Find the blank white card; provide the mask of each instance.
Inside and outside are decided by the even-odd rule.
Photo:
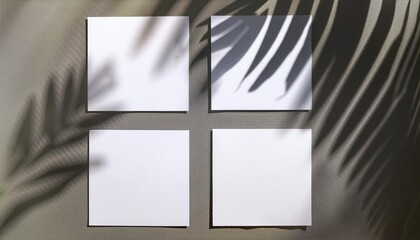
[[[311,225],[311,129],[302,129],[215,129],[212,134],[213,142],[213,174],[212,178],[213,184],[213,226],[304,226]]]
[[[311,16],[306,15],[272,16],[211,16],[211,109],[223,111],[236,110],[310,110],[312,106],[312,75]]]
[[[189,51],[189,21],[187,16],[162,16],[160,17],[88,17],[87,22],[87,46],[88,68],[88,111],[188,111]]]
[[[89,136],[89,226],[189,226],[189,131],[184,130],[90,130]]]

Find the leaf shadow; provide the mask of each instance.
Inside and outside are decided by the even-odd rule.
[[[118,113],[86,113],[87,91],[86,67],[80,73],[80,78],[75,78],[76,73],[73,69],[69,70],[63,84],[65,89],[62,93],[58,91],[56,86],[59,81],[53,74],[49,79],[45,95],[45,104],[40,113],[35,111],[36,99],[32,96],[24,113],[23,120],[18,123],[15,140],[11,145],[11,158],[9,174],[7,180],[11,183],[2,194],[2,197],[15,195],[20,192],[24,194],[29,188],[34,194],[18,199],[12,200],[10,209],[0,221],[0,234],[4,233],[18,218],[34,208],[64,192],[70,185],[87,171],[87,160],[76,156],[63,161],[61,152],[78,151],[74,144],[86,139],[90,129],[111,121]],[[110,67],[106,66],[96,75],[91,83],[98,97],[108,89],[103,87],[95,88],[101,82]],[[41,143],[41,147],[36,148],[34,142]],[[49,179],[56,179],[53,181],[46,181]],[[44,117],[37,118],[38,114]],[[93,166],[97,165],[94,160]],[[72,156],[78,154],[73,152]],[[36,130],[39,125],[39,131]]]
[[[249,3],[245,1],[235,1],[212,16],[220,14],[218,13],[233,14],[212,29],[209,26],[208,29],[202,37],[200,42],[207,40],[206,45],[195,56],[190,65],[190,68],[206,57],[211,62],[211,58],[209,55],[222,49],[229,49],[227,52],[216,65],[208,76],[211,81],[212,85],[204,84],[201,89],[200,94],[204,93],[209,88],[213,87],[215,92],[217,89],[215,83],[228,71],[238,64],[247,52],[262,30],[262,25],[269,21],[267,30],[264,34],[262,41],[258,48],[256,55],[251,64],[241,77],[241,81],[238,88],[240,88],[245,78],[255,71],[257,66],[261,64],[263,59],[269,57],[269,62],[264,66],[262,71],[253,83],[247,92],[252,92],[256,90],[275,73],[282,64],[285,59],[295,47],[298,39],[304,34],[304,30],[309,21],[308,13],[312,5],[307,3],[299,3],[296,12],[297,14],[306,15],[293,18],[284,38],[280,45],[272,57],[267,56],[269,51],[280,32],[285,22],[285,16],[281,16],[288,13],[292,1],[276,1],[271,19],[267,19],[268,9],[261,11],[260,18],[251,17],[259,10],[264,9],[264,5],[267,1]],[[294,63],[292,69],[287,75],[285,84],[287,93],[298,77],[311,56],[311,45],[312,41],[310,27],[303,45],[299,51]],[[211,24],[209,18],[197,25],[197,27],[208,26]],[[211,38],[218,38],[211,43]],[[279,93],[279,101],[283,95]],[[238,6],[238,10],[233,8]]]
[[[266,20],[266,17],[261,17],[255,18],[251,16],[244,16],[238,17],[232,16],[215,26],[211,30],[211,38],[216,37],[220,34],[228,31],[228,33],[211,43],[211,51],[212,53],[228,47],[231,48],[221,60],[216,65],[211,72],[211,78],[212,84],[216,83],[223,75],[240,61],[245,55],[257,37],[262,27]]]
[[[420,171],[418,150],[420,126],[420,95],[419,24],[420,16],[414,9],[418,8],[418,2],[408,1],[406,8],[398,8],[396,3],[391,1],[380,3],[369,1],[357,2],[335,1],[320,1],[313,16],[311,39],[306,38],[305,44],[313,43],[314,48],[324,45],[313,65],[313,83],[317,93],[314,98],[314,107],[300,127],[307,126],[321,117],[320,123],[316,128],[319,133],[315,135],[315,149],[322,148],[321,144],[332,138],[329,155],[333,159],[338,151],[345,151],[342,159],[340,173],[348,172],[347,186],[349,190],[356,186],[358,195],[362,196],[363,202],[360,210],[366,214],[367,224],[375,236],[384,239],[420,239],[418,224],[420,217]],[[210,26],[199,42],[207,40],[207,44],[192,61],[191,67],[206,58],[210,70]],[[297,77],[309,54],[301,52],[287,78],[289,84]],[[300,1],[295,14],[309,14],[314,3]],[[370,33],[367,31],[370,17],[375,10],[379,11]],[[414,26],[409,43],[403,41],[406,33]],[[388,36],[395,32],[399,32],[387,49]],[[236,1],[237,6],[229,5],[229,11],[238,11],[243,6]],[[207,83],[201,89],[200,95],[207,90],[211,91],[211,84]],[[207,19],[197,27],[209,26],[211,20]],[[402,23],[400,29],[391,27],[398,21]],[[211,79],[212,75],[209,69],[207,78]],[[328,102],[334,97],[333,103]],[[352,13],[358,12],[357,17]],[[326,114],[322,109],[327,108]]]
[[[250,93],[256,90],[265,82],[272,76],[283,63],[295,47],[298,40],[304,33],[304,30],[309,21],[309,17],[297,16],[299,17],[293,17],[292,21],[281,44],[278,48],[275,53],[259,76],[252,85],[249,90]],[[290,87],[296,79],[291,77],[293,76],[297,77],[298,74],[290,75],[289,73],[286,85],[286,94]],[[306,63],[310,56],[310,51],[308,55],[309,48],[305,49],[303,48],[301,49],[302,55],[299,57],[306,57],[306,59],[299,59]],[[307,34],[306,41],[306,47],[310,47],[310,34]],[[248,70],[249,74],[253,69],[252,67]],[[295,67],[300,67],[300,65],[294,64]],[[255,66],[260,63],[256,62]],[[304,68],[301,66],[300,70]],[[299,68],[295,68],[295,72],[296,70]]]
[[[355,186],[357,191],[363,198],[362,209],[367,215],[367,223],[375,235],[383,239],[420,239],[418,224],[420,213],[419,147],[420,117],[420,98],[419,22],[418,12],[414,19],[407,19],[411,10],[419,7],[416,1],[408,1],[408,6],[403,15],[401,32],[391,44],[389,49],[383,54],[383,47],[388,33],[390,33],[397,9],[397,3],[392,1],[350,1],[320,1],[314,15],[312,33],[312,43],[315,48],[325,41],[325,46],[320,53],[317,61],[313,63],[313,78],[314,88],[319,90],[314,98],[314,107],[305,123],[307,125],[321,117],[325,117],[316,128],[321,132],[315,136],[315,150],[321,148],[322,144],[333,137],[331,148],[328,156],[332,158],[338,151],[346,151],[340,165],[340,173],[349,172],[347,183],[349,189]],[[25,156],[31,137],[27,134],[32,132],[33,98],[29,103],[24,115],[15,145],[16,156]],[[232,2],[214,15],[251,15],[267,1],[238,1]],[[191,62],[190,67],[194,67],[205,58],[210,69],[210,27],[199,41],[209,40]],[[177,1],[160,1],[155,15],[166,15]],[[276,9],[273,14],[283,15],[288,13],[291,1],[275,1]],[[300,1],[295,14],[309,14],[313,5],[312,1]],[[364,32],[370,15],[374,9],[379,9],[378,17],[370,34]],[[307,55],[302,56],[295,64],[287,79],[292,83]],[[403,34],[409,24],[415,24],[415,28],[407,47],[403,45]],[[190,24],[202,13],[203,6],[196,5],[190,13],[194,17]],[[94,126],[108,120],[104,118],[93,121],[87,121],[79,127]],[[196,27],[208,27],[211,19],[207,17],[205,21],[199,23]],[[88,132],[83,132],[69,142],[76,142],[85,137]],[[203,86],[200,94],[211,88],[211,82],[207,81]],[[400,52],[404,52],[401,62],[394,62]],[[83,98],[76,98],[76,105],[83,105]],[[395,76],[391,76],[393,66],[397,66]],[[391,83],[385,87],[387,78],[391,79]],[[363,51],[358,51],[358,46],[364,46]],[[208,70],[208,81],[212,78]],[[30,208],[23,208],[22,214]],[[377,72],[370,76],[371,71]],[[83,94],[87,90],[80,90]],[[332,105],[328,106],[332,98]],[[72,115],[66,112],[65,116]],[[332,21],[329,27],[330,17]]]
[[[420,196],[420,166],[418,161],[418,151],[414,146],[419,145],[418,138],[419,132],[409,128],[411,122],[418,121],[418,114],[409,106],[419,106],[418,95],[415,90],[420,88],[419,73],[420,63],[419,58],[419,15],[411,16],[410,9],[418,7],[418,3],[411,1],[401,7],[394,2],[381,3],[369,2],[338,2],[332,25],[328,30],[317,26],[317,20],[321,19],[324,27],[327,21],[317,16],[328,16],[332,8],[325,5],[317,11],[314,21],[314,43],[318,44],[325,30],[329,34],[325,44],[326,48],[321,51],[318,61],[314,63],[314,75],[315,89],[319,89],[313,109],[306,123],[322,119],[318,126],[319,132],[315,137],[315,149],[320,148],[323,143],[330,141],[328,157],[334,158],[339,151],[343,156],[338,173],[348,175],[346,183],[347,189],[355,189],[357,194],[362,197],[361,209],[366,216],[368,226],[374,235],[382,239],[418,239],[420,235],[419,230],[414,230],[420,211],[418,204]],[[379,10],[370,33],[367,29],[368,17],[372,15],[373,9]],[[351,14],[356,9],[361,14],[356,17]],[[394,25],[398,20],[401,24],[397,29]],[[323,79],[338,79],[335,81],[319,81]],[[390,41],[390,36],[396,32],[396,37]],[[409,28],[414,27],[411,34]]]

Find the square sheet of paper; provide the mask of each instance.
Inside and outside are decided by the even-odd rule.
[[[311,35],[311,16],[288,16],[211,16],[211,109],[223,111],[234,110],[308,110],[312,108],[312,58]]]
[[[188,88],[189,74],[189,17],[173,16],[169,17],[87,17],[88,106],[88,111],[188,111],[188,98],[189,92]]]
[[[224,129],[217,129],[212,132],[213,146],[213,176],[213,201],[213,226],[306,226],[311,225],[311,129],[246,129],[242,130]]]
[[[89,226],[189,226],[189,131],[183,130],[90,130],[89,138]]]

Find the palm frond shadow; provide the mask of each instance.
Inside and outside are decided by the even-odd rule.
[[[411,0],[407,5],[397,6],[396,2],[389,1],[383,4],[368,1],[356,3],[343,1],[337,3],[336,11],[325,47],[321,52],[317,62],[314,62],[314,74],[315,88],[319,90],[308,122],[323,119],[315,139],[315,149],[328,139],[333,138],[330,154],[332,158],[337,151],[345,151],[340,172],[348,171],[347,188],[356,187],[357,191],[363,198],[362,211],[366,213],[369,226],[373,233],[382,239],[416,239],[420,237],[420,233],[414,228],[420,212],[418,204],[420,184],[420,169],[417,151],[414,146],[418,145],[418,130],[409,129],[410,122],[418,123],[418,115],[409,106],[419,106],[418,95],[415,91],[420,87],[418,70],[420,66],[418,57],[419,45],[419,16],[410,14],[419,4]],[[367,24],[369,18],[374,14],[372,9],[379,9],[375,21],[370,29]],[[324,29],[316,27],[318,34],[313,37],[316,46]],[[415,22],[413,31],[409,31],[409,18]],[[326,79],[338,79],[339,81],[317,81],[324,77]],[[354,17],[352,9],[358,9],[359,16]],[[318,10],[317,15],[329,15]],[[315,16],[314,27],[318,23]],[[325,113],[317,109],[327,109]]]
[[[194,58],[190,66],[194,66],[199,61],[207,56],[209,62],[211,57],[207,55],[222,49],[230,49],[221,59],[211,71],[211,83],[214,84],[228,71],[237,64],[245,55],[260,33],[264,24],[269,21],[267,30],[257,52],[255,57],[242,78],[239,88],[244,80],[251,74],[267,55],[284,24],[286,17],[277,15],[286,15],[292,2],[290,1],[277,1],[273,10],[265,6],[266,1],[254,2],[236,1],[214,14],[230,14],[232,15],[211,29],[210,19],[208,19],[199,24],[198,27],[208,25],[207,33],[202,37],[201,42],[207,39],[207,44]],[[248,90],[248,92],[252,92],[256,90],[273,75],[284,62],[287,56],[291,53],[299,39],[304,34],[304,30],[309,21],[309,17],[305,16],[292,17],[293,18],[280,45]],[[291,70],[286,79],[286,93],[294,83],[310,58],[311,35],[309,29],[308,33]],[[297,12],[303,12],[308,9],[308,4],[299,4]],[[205,92],[209,87],[206,83],[202,88],[201,92]],[[252,18],[259,11],[260,18]],[[219,37],[212,44],[211,37]],[[274,16],[269,18],[266,15],[272,12]],[[233,9],[234,6],[240,7],[237,10]],[[279,93],[279,99],[283,96]]]
[[[300,127],[307,127],[313,122],[320,122],[314,130],[315,151],[331,141],[326,147],[332,159],[338,151],[344,152],[339,173],[348,172],[348,188],[354,188],[362,196],[363,202],[361,208],[366,215],[369,226],[376,235],[383,239],[419,239],[420,235],[417,225],[420,217],[420,177],[417,146],[419,145],[420,86],[419,33],[419,2],[410,0],[399,3],[391,0],[383,1],[300,1],[293,7],[295,15],[313,15],[311,39],[305,38],[305,44],[312,44],[314,51],[313,73],[314,99],[313,109]],[[237,16],[252,15],[287,15],[292,8],[292,1],[242,1],[236,0],[212,14]],[[205,20],[192,27],[197,28],[207,28],[200,40],[201,49],[192,59],[190,65],[191,69],[206,58],[210,72],[211,35],[217,33],[217,29],[210,30],[210,16],[201,16]],[[295,36],[278,49],[276,55],[250,90],[254,90],[263,84],[270,75],[282,62],[294,45]],[[264,37],[255,59],[243,77],[248,76],[263,59],[282,25],[270,23],[268,33]],[[227,34],[223,35],[226,41],[215,44],[214,50],[228,46],[233,42],[234,36],[251,24],[237,24],[232,18],[228,18],[222,28]],[[243,52],[235,49],[218,68],[219,73],[213,72],[208,74],[209,80],[225,73],[241,59]],[[300,52],[285,82],[289,88],[301,71],[309,56],[308,52]],[[209,2],[188,1],[187,9],[182,15],[190,16],[190,24],[194,24]],[[160,1],[153,15],[167,15],[174,6],[177,1]],[[295,33],[290,35],[299,36],[303,24],[296,22],[292,23]],[[211,90],[211,82],[209,81],[202,86],[201,94]],[[254,38],[248,38],[239,43],[248,47]],[[254,34],[259,33],[258,29],[254,28]],[[266,11],[269,5],[275,7]]]
[[[410,0],[398,2],[390,0],[380,1],[299,1],[294,10],[295,15],[308,15],[312,13],[312,44],[314,51],[313,72],[314,100],[313,109],[304,120],[300,127],[307,127],[314,122],[319,122],[314,131],[315,151],[325,146],[330,150],[329,155],[332,159],[339,152],[344,152],[339,173],[348,173],[347,185],[349,189],[354,187],[363,200],[361,208],[366,215],[369,227],[375,235],[382,239],[420,239],[418,224],[420,217],[420,165],[418,152],[420,129],[420,53],[419,2]],[[260,14],[287,15],[292,8],[292,1],[248,1],[236,0],[211,15],[256,15]],[[191,69],[206,58],[209,65],[211,52],[210,43],[211,32],[210,25],[210,16],[202,16],[210,1],[189,1],[182,15],[190,16],[190,25],[194,28],[208,28],[201,38],[202,48],[192,59],[190,65]],[[32,153],[33,112],[34,99],[30,99],[16,142],[12,147],[17,165],[14,174],[19,173],[30,161],[26,160]],[[291,85],[308,57],[307,53],[301,53],[288,76],[287,84]],[[178,1],[161,0],[152,15],[166,16]],[[52,137],[61,128],[56,125],[44,124],[44,135]],[[70,124],[83,128],[107,121],[106,117],[102,117],[83,123]],[[267,50],[261,46],[258,57],[247,71],[251,73]],[[140,34],[138,43],[140,47],[154,27],[151,23],[148,30]],[[208,83],[204,83],[200,95],[211,89],[210,74]],[[272,36],[268,34],[264,37],[263,46],[272,44]],[[16,206],[18,215],[30,208],[21,202],[22,207]],[[281,25],[269,24],[270,32],[278,32]],[[82,132],[73,138],[75,142],[84,138],[88,132]],[[280,54],[285,55],[294,41],[285,46]],[[55,99],[56,93],[52,92],[47,94],[49,99]],[[196,25],[192,25],[199,17],[206,19]],[[45,107],[52,110],[58,107],[51,103]],[[263,76],[255,86],[256,88],[265,81]],[[265,12],[268,3],[275,8]],[[281,63],[283,56],[272,60]],[[77,173],[76,166],[71,170]],[[75,101],[84,103],[85,99]],[[309,44],[310,40],[306,39],[305,44]],[[267,77],[270,70],[267,66]],[[52,172],[63,172],[49,169]]]
[[[211,95],[218,91],[219,85],[215,84],[221,77],[235,66],[239,66],[240,62],[249,51],[249,47],[254,44],[258,35],[262,33],[262,26],[267,23],[269,28],[264,33],[255,57],[245,73],[237,86],[236,91],[240,89],[245,79],[254,71],[257,72],[248,81],[253,81],[252,85],[245,90],[249,93],[255,91],[268,80],[276,80],[272,77],[294,49],[298,51],[291,69],[285,77],[285,88],[284,92],[280,90],[276,99],[280,100],[285,96],[296,81],[301,76],[311,57],[311,27],[309,15],[310,5],[301,2],[296,9],[297,16],[293,17],[287,28],[278,48],[269,56],[268,51],[273,48],[274,40],[278,41],[278,37],[291,7],[292,1],[279,1],[272,5],[267,5],[268,1],[236,1],[216,12],[212,16],[228,14],[228,18],[212,28],[210,17],[197,24],[197,28],[207,26],[206,32],[200,40],[200,44],[204,44],[200,51],[193,58],[189,67],[192,68],[203,59],[207,60],[208,77],[210,81],[202,85],[199,95],[208,92],[209,112],[216,112],[211,107]],[[311,95],[309,88],[295,96],[295,103],[299,106],[303,106]],[[211,54],[222,49],[230,49],[213,68]],[[299,39],[303,38],[303,44],[296,46]],[[265,57],[269,62],[262,63]],[[216,37],[212,44],[211,37]],[[260,65],[263,70],[255,68]],[[260,18],[252,18],[253,14]],[[302,112],[298,110],[293,112]]]
[[[64,193],[71,184],[87,171],[88,163],[86,158],[65,154],[59,154],[77,149],[74,144],[82,141],[88,137],[89,129],[109,121],[115,117],[117,113],[104,113],[98,114],[86,113],[87,92],[86,69],[80,71],[81,77],[75,77],[76,71],[70,68],[64,83],[64,92],[58,92],[56,85],[60,80],[52,74],[49,78],[45,96],[45,103],[41,113],[37,112],[35,97],[30,98],[23,115],[23,119],[17,128],[15,141],[11,144],[10,159],[10,169],[5,190],[1,197],[23,194],[24,196],[12,200],[10,209],[2,216],[0,223],[0,234],[4,233],[6,229],[22,215],[37,206]],[[106,65],[92,78],[91,87],[100,95],[108,89],[100,86],[101,79],[111,71],[110,65]],[[100,159],[91,160],[91,167],[100,166]],[[41,116],[41,123],[37,124],[37,114]],[[28,191],[33,193],[26,195]]]
[[[420,56],[419,2],[409,1],[399,5],[394,1],[377,2],[373,1],[322,1],[315,3],[308,1],[299,1],[295,14],[307,15],[312,13],[313,18],[312,31],[312,45],[316,55],[313,64],[314,107],[299,127],[308,127],[314,121],[320,122],[314,132],[315,150],[321,147],[326,140],[333,139],[331,146],[327,146],[332,158],[337,151],[344,151],[340,172],[348,171],[347,188],[356,187],[358,194],[362,196],[363,202],[361,209],[367,216],[367,223],[374,234],[382,239],[420,239],[418,224],[420,217],[420,167],[418,150],[420,130]],[[208,41],[191,63],[191,68],[203,59],[210,61],[210,20],[207,19],[196,27],[209,26],[201,41]],[[235,15],[251,3],[247,1],[235,1],[221,10],[224,15]],[[289,74],[287,81],[290,85],[308,57],[308,53],[301,53]],[[291,1],[275,1],[274,15],[283,15],[288,13]],[[254,62],[258,62],[267,50],[261,47]],[[255,15],[256,8],[252,8],[241,15]],[[201,94],[211,88],[210,83],[202,86]],[[265,45],[273,42],[267,34],[264,39]],[[222,71],[230,70],[231,64]],[[255,68],[253,63],[248,72]],[[310,40],[306,39],[305,44],[310,44]],[[207,76],[212,79],[213,72]]]

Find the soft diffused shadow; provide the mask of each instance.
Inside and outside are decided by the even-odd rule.
[[[2,197],[6,197],[10,194],[15,194],[22,191],[26,193],[28,189],[33,189],[31,195],[20,198],[12,202],[12,208],[6,212],[0,223],[0,234],[4,233],[19,217],[35,207],[64,193],[70,184],[79,178],[87,170],[88,166],[86,159],[77,157],[75,153],[70,158],[62,152],[77,151],[78,148],[73,144],[85,140],[88,134],[88,129],[110,121],[117,114],[113,113],[103,114],[85,114],[86,98],[86,69],[80,71],[81,76],[75,79],[76,71],[70,69],[65,80],[62,94],[56,90],[56,84],[60,80],[51,74],[45,94],[45,105],[40,112],[35,112],[35,98],[31,98],[25,112],[23,120],[17,129],[15,143],[11,145],[11,151],[10,156],[12,160],[7,183],[14,183],[8,186]],[[92,159],[92,166],[96,167],[98,162]],[[62,156],[66,156],[67,160],[63,161]],[[40,170],[36,166],[44,166]],[[102,90],[98,90],[98,97]],[[39,136],[36,132],[42,132]],[[40,118],[36,116],[44,115]],[[57,157],[47,157],[52,155]],[[37,129],[40,125],[41,129]]]

